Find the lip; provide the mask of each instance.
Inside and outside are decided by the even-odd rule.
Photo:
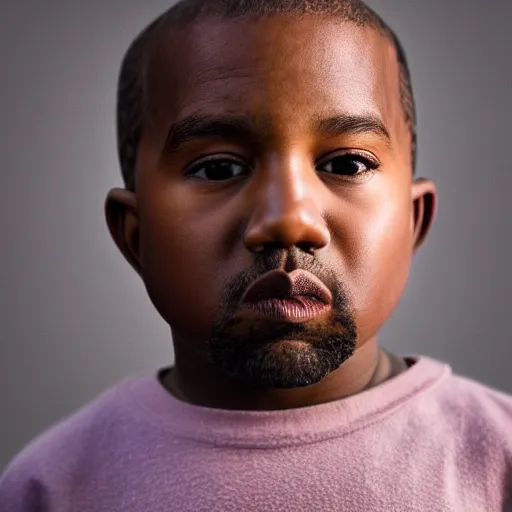
[[[274,320],[294,323],[308,321],[330,310],[332,305],[332,295],[324,283],[310,272],[301,269],[297,269],[289,273],[282,270],[274,270],[265,274],[253,282],[242,297],[241,304],[244,309],[258,316],[263,316]]]

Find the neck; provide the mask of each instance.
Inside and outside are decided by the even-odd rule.
[[[405,362],[379,348],[376,337],[367,341],[339,368],[317,383],[303,388],[283,389],[256,389],[227,376],[205,360],[187,350],[187,345],[174,336],[175,362],[173,369],[162,376],[162,384],[171,394],[184,401],[196,405],[220,409],[243,410],[281,410],[316,405],[344,398],[375,386],[392,377],[406,368]]]

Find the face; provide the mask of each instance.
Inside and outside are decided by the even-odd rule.
[[[294,20],[283,16],[264,20],[208,21],[162,35],[149,59],[147,81],[148,111],[138,152],[135,196],[126,191],[110,198],[118,202],[124,221],[114,238],[142,277],[153,304],[171,327],[179,356],[205,360],[230,376],[259,386],[288,388],[316,384],[354,354],[357,349],[372,339],[398,303],[407,280],[412,253],[429,223],[424,206],[426,197],[434,193],[433,184],[412,182],[411,143],[399,97],[398,63],[391,44],[374,30],[316,17]]]

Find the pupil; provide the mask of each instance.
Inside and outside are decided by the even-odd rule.
[[[229,179],[233,176],[232,170],[232,166],[230,162],[210,162],[206,167],[205,173],[208,179],[217,180]]]
[[[344,158],[340,157],[333,160],[333,172],[336,174],[340,174],[353,175],[358,173],[360,169],[359,168],[359,163],[353,159],[349,158]]]

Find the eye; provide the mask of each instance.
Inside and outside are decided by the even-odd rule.
[[[328,173],[348,177],[353,177],[373,171],[379,167],[379,163],[375,159],[356,153],[345,153],[334,156],[317,166],[317,170]]]
[[[248,169],[246,165],[239,161],[225,158],[216,158],[214,159],[204,160],[194,165],[185,173],[187,177],[209,181],[224,181],[232,179],[248,173]]]

